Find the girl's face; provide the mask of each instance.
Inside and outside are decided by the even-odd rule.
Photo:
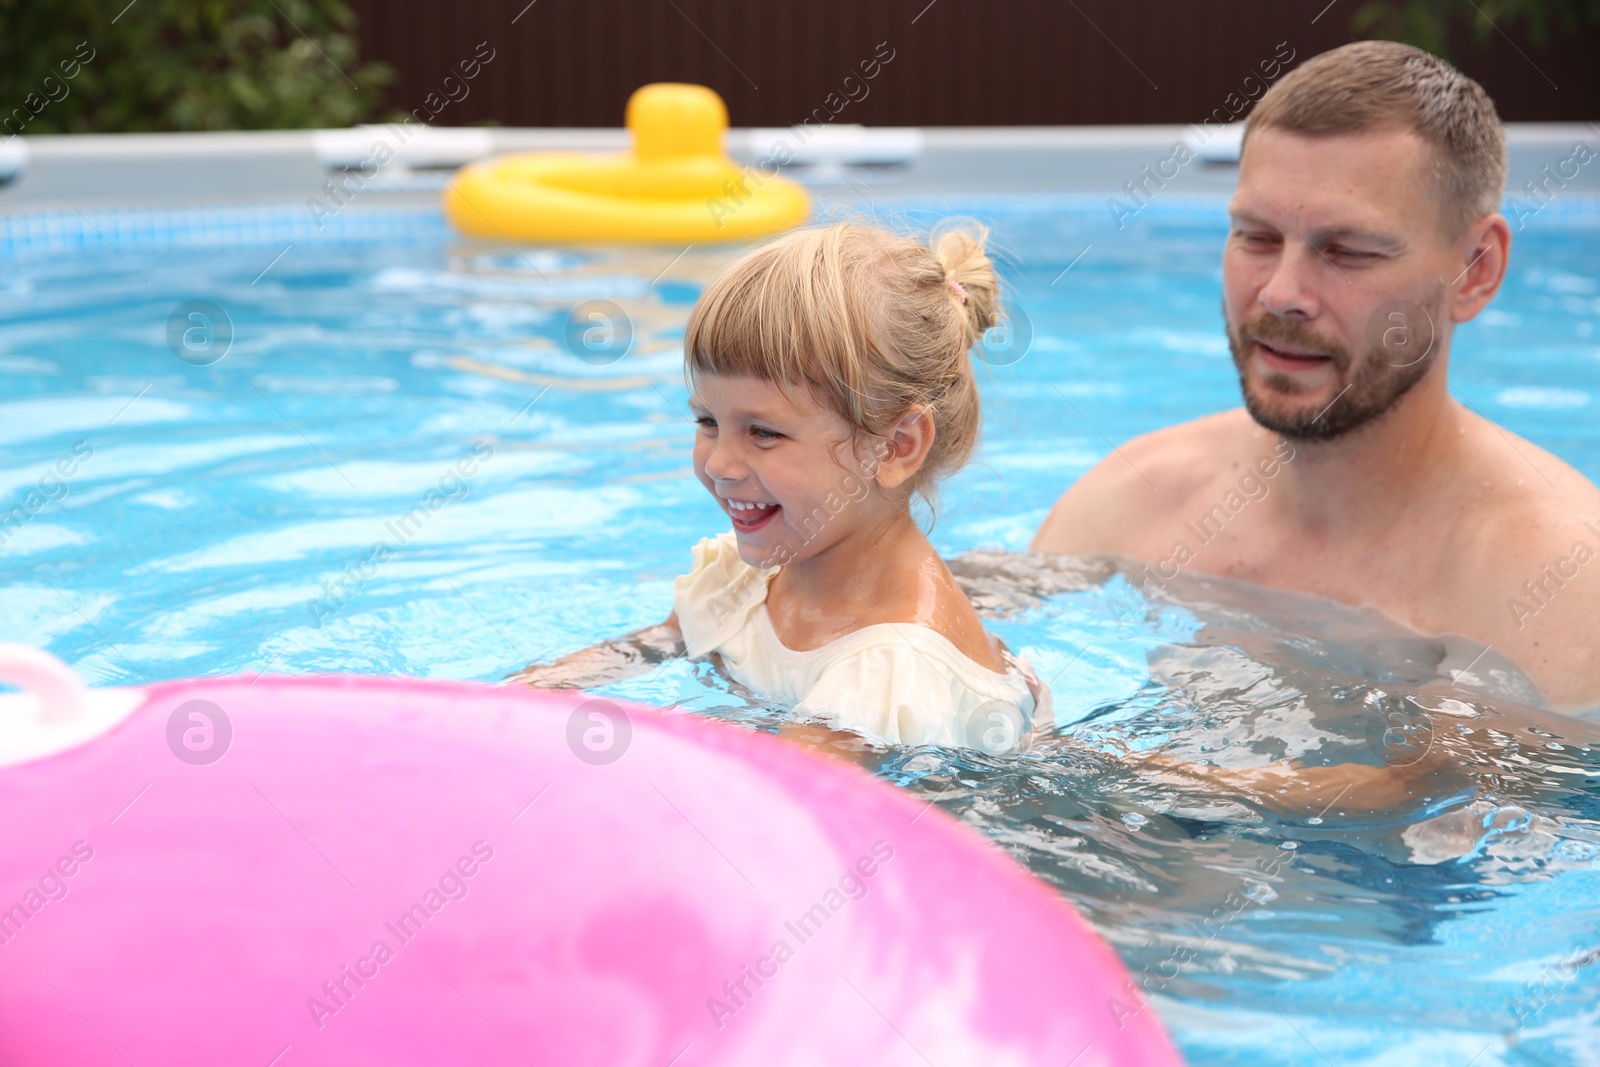
[[[851,425],[842,416],[813,401],[806,390],[793,390],[792,400],[776,384],[752,377],[700,373],[695,376],[690,406],[698,424],[693,458],[696,475],[731,519],[743,561],[761,568],[795,562],[836,544],[876,513],[886,502],[874,483],[875,462],[857,457]]]

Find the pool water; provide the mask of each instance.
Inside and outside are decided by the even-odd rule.
[[[894,200],[828,205],[917,227],[954,212],[990,223],[1017,314],[987,349],[985,439],[976,463],[946,485],[933,536],[998,632],[1053,684],[1058,725],[1029,752],[1008,756],[848,745],[844,754],[960,818],[1061,891],[1121,953],[1141,988],[1107,1000],[1110,1013],[1158,1012],[1192,1063],[1550,1064],[1600,1062],[1600,748],[1600,725],[1543,716],[1514,667],[1462,641],[1423,641],[1368,613],[1189,575],[1147,596],[1110,561],[1018,556],[1058,493],[1126,437],[1238,403],[1220,316],[1221,201],[1168,198],[1118,230],[1099,197]],[[693,477],[678,341],[695,294],[734,250],[526,250],[456,241],[432,208],[355,209],[322,234],[284,215],[233,229],[105,219],[79,242],[11,240],[0,277],[0,435],[8,512],[0,515],[0,638],[44,645],[101,686],[214,674],[348,672],[485,680],[664,618],[691,545],[726,522]],[[1518,236],[1505,293],[1455,341],[1453,382],[1463,401],[1600,480],[1600,211],[1557,203]],[[1426,743],[1450,746],[1467,722],[1491,725],[1499,746],[1480,768],[1395,811],[1245,796],[1153,770],[1152,753],[1240,768],[1280,760],[1406,762],[1390,725],[1417,723],[1421,706],[1450,709]],[[677,660],[604,692],[771,729],[782,712],[749,703],[702,665]]]

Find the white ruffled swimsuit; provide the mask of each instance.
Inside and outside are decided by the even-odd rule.
[[[754,569],[740,558],[732,531],[696,544],[692,570],[674,582],[675,608],[689,658],[700,659],[716,652],[729,674],[765,698],[795,706],[795,710],[886,743],[975,747],[993,753],[1014,749],[1031,729],[1035,718],[1047,715],[1049,692],[1037,682],[1027,662],[1005,655],[1010,669],[1002,674],[976,663],[939,632],[917,623],[886,623],[866,626],[813,650],[797,651],[784,646],[773,627],[765,605],[768,583],[780,568]]]

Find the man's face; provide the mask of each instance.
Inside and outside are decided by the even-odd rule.
[[[1424,143],[1413,132],[1399,130],[1312,138],[1267,127],[1252,133],[1241,164],[1239,186],[1230,204],[1231,227],[1223,259],[1225,321],[1247,408],[1260,425],[1294,439],[1326,440],[1357,428],[1387,411],[1440,360],[1448,338],[1447,294],[1451,286],[1452,244],[1441,229]]]

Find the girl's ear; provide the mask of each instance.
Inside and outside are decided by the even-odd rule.
[[[879,446],[872,462],[877,462],[877,468],[873,475],[877,483],[886,490],[893,490],[907,482],[920,470],[927,458],[935,439],[935,427],[931,412],[925,407],[915,406],[877,440]]]

